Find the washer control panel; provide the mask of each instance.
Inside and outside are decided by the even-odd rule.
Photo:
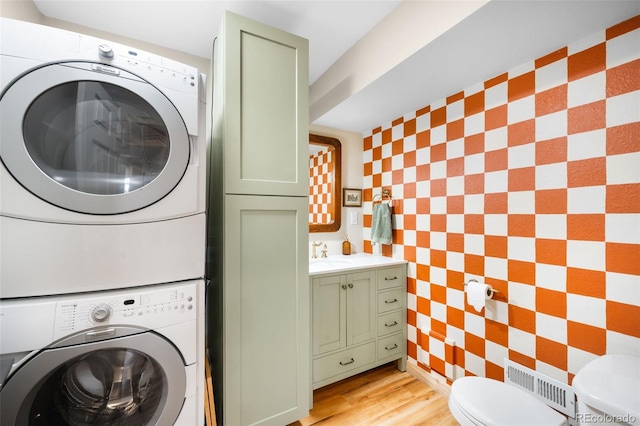
[[[56,309],[54,327],[54,337],[59,338],[80,331],[102,325],[132,325],[153,329],[195,319],[197,308],[197,283],[150,286],[136,291],[108,291],[101,293],[92,293],[85,296],[76,295],[72,298],[59,300],[56,304]]]

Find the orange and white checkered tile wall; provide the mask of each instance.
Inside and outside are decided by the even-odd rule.
[[[408,260],[408,354],[422,367],[447,377],[449,381],[468,374],[502,379],[504,357],[568,383],[585,363],[604,353],[640,353],[640,15],[581,41],[548,54],[373,130],[364,140],[364,206],[365,250]],[[393,244],[373,248],[369,239],[373,196],[388,187],[394,199]],[[466,302],[463,283],[472,278],[488,283],[499,291],[480,313]]]
[[[331,160],[332,151],[326,149],[310,155],[309,164],[309,223],[330,223],[332,220],[330,207],[331,199],[331,193],[330,188],[333,169],[333,164]]]

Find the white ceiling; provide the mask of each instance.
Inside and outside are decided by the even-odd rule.
[[[552,0],[548,1],[506,0],[493,0],[484,6],[385,74],[317,119],[315,123],[329,127],[366,133],[399,117],[597,32],[640,13],[640,0]],[[306,38],[310,46],[310,84],[316,81],[325,71],[399,4],[400,0],[342,0],[338,1],[312,0],[283,1],[263,0],[216,1],[212,0],[33,0],[44,15],[208,58],[225,9]]]

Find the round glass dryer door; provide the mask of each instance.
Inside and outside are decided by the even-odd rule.
[[[9,378],[0,391],[0,419],[3,424],[38,426],[42,425],[79,426],[92,425],[109,426],[173,424],[182,409],[186,387],[186,376],[183,360],[172,345],[159,336],[150,332],[93,344],[46,350],[30,361]]]
[[[3,163],[18,182],[35,195],[48,202],[62,208],[87,214],[119,214],[141,209],[154,203],[169,193],[179,182],[187,168],[189,156],[189,137],[182,118],[172,103],[155,87],[123,70],[90,63],[53,64],[39,68],[23,76],[9,87],[0,100],[1,137],[3,142],[0,151]]]

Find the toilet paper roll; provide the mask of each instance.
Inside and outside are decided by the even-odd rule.
[[[493,292],[491,286],[487,284],[482,283],[475,281],[469,281],[466,286],[467,298],[468,303],[473,306],[476,311],[479,312],[485,307],[485,301],[492,298]]]

